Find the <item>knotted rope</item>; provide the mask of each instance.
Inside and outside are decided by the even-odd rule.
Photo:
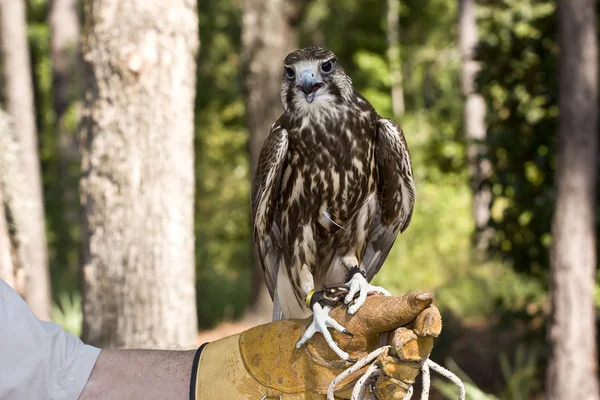
[[[327,400],[335,400],[334,395],[335,388],[339,383],[350,375],[361,369],[367,365],[371,364],[367,370],[356,383],[352,392],[351,400],[363,400],[369,382],[375,377],[380,375],[380,368],[375,361],[383,352],[392,346],[387,345],[379,348],[359,360],[340,374],[330,383],[327,393]],[[456,385],[458,389],[458,400],[465,400],[465,391],[464,384],[455,374],[427,358],[421,367],[423,388],[422,386],[421,400],[428,400],[429,396],[431,380],[430,375],[430,370],[434,371],[448,379]],[[411,400],[413,393],[413,388],[411,384],[403,400]]]

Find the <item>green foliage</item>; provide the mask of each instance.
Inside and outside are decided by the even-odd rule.
[[[488,101],[489,155],[496,171],[492,179],[494,198],[492,223],[496,231],[491,261],[482,264],[472,255],[470,238],[473,231],[470,190],[467,177],[456,26],[457,2],[453,0],[429,0],[425,7],[420,0],[403,0],[400,19],[401,55],[406,114],[399,119],[410,147],[417,190],[416,208],[409,229],[400,236],[375,282],[396,293],[418,290],[433,290],[440,308],[451,311],[460,318],[502,316],[515,319],[526,318],[539,310],[545,299],[542,272],[546,270],[552,200],[556,117],[556,56],[554,3],[548,0],[500,0],[481,6],[482,43],[478,52],[483,66],[478,88]],[[203,329],[243,314],[248,304],[251,288],[252,246],[249,211],[250,174],[241,57],[241,2],[234,0],[200,0],[198,4],[201,47],[198,58],[195,125],[196,177],[195,229],[199,324]],[[77,224],[65,223],[65,206],[60,193],[66,187],[77,190],[78,167],[66,175],[61,170],[55,114],[52,105],[52,82],[48,43],[47,0],[29,0],[28,17],[47,218],[54,300],[53,318],[77,334],[81,316],[78,291],[79,233]],[[300,24],[301,46],[319,42],[335,51],[356,88],[387,118],[392,114],[386,32],[386,0],[343,1],[313,0]],[[507,391],[526,391],[527,362],[517,360],[514,370],[505,370]],[[76,125],[76,104],[72,104],[63,123],[72,130]],[[513,263],[520,270],[535,273],[526,278],[513,271]],[[469,396],[478,392],[474,383]],[[479,398],[494,398],[482,392]]]
[[[478,54],[483,68],[478,80],[479,90],[487,100],[489,129],[487,142],[489,149],[487,156],[494,166],[494,174],[491,180],[494,195],[491,226],[495,227],[496,235],[491,252],[510,261],[516,269],[545,279],[549,265],[549,249],[551,242],[551,224],[554,196],[554,171],[556,167],[558,100],[558,54],[556,14],[556,3],[549,0],[501,0],[481,7],[480,23],[484,30]],[[600,228],[600,220],[597,219],[597,229]]]
[[[442,288],[458,269],[469,270],[469,237],[472,227],[469,208],[470,199],[464,167],[464,146],[461,134],[461,104],[455,100],[459,97],[458,73],[459,63],[454,49],[454,18],[450,13],[457,11],[452,2],[436,0],[431,11],[425,12],[419,2],[406,2],[402,16],[407,38],[415,39],[415,43],[406,43],[403,49],[404,71],[408,77],[405,89],[408,111],[401,120],[412,152],[419,196],[415,215],[408,231],[400,237],[378,280],[396,292],[425,288]],[[240,62],[240,15],[239,3],[205,1],[199,3],[201,47],[198,72],[196,157],[197,161],[197,191],[196,220],[199,300],[199,318],[201,326],[210,326],[227,315],[234,317],[244,310],[249,294],[251,240],[249,230],[249,172],[246,148],[247,144]],[[326,39],[325,45],[334,50],[359,91],[371,101],[382,115],[391,116],[390,84],[385,31],[385,1],[379,0],[339,2],[317,0],[311,3],[301,29],[302,45],[307,45],[320,36]],[[442,221],[444,228],[431,224],[431,220]],[[418,269],[406,266],[419,265]]]
[[[392,107],[390,93],[391,82],[389,66],[384,56],[360,49],[353,55],[353,63],[357,66],[358,70],[354,80],[356,82],[360,82],[364,87],[361,92],[363,96],[368,99],[378,112],[384,115],[390,115]]]
[[[67,174],[60,170],[59,136],[57,131],[56,116],[53,103],[52,82],[52,67],[49,47],[48,0],[29,0],[27,9],[28,35],[29,41],[37,125],[46,217],[46,230],[53,297],[57,299],[57,293],[78,291],[79,235],[79,225],[65,221],[66,206],[62,192],[67,188],[76,194],[78,186],[79,166]],[[70,111],[69,118],[71,125],[76,125],[74,114]]]
[[[494,2],[493,6],[482,7],[480,22],[484,32],[477,57],[482,61],[482,70],[478,82],[480,91],[488,102],[488,157],[494,166],[494,174],[491,179],[493,194],[492,219],[491,223],[496,233],[491,252],[511,261],[517,269],[543,277],[549,265],[550,226],[554,195],[553,178],[556,161],[554,157],[556,124],[558,114],[557,101],[557,44],[552,38],[556,36],[555,5],[554,1],[528,0],[506,0]]]
[[[486,393],[477,386],[473,381],[458,365],[453,359],[448,359],[445,363],[447,368],[448,368],[461,379],[465,388],[466,400],[500,400],[500,398],[490,394]],[[448,400],[457,398],[457,389],[454,384],[444,379],[434,378],[432,381],[432,386],[436,389]]]
[[[465,150],[461,132],[462,110],[458,78],[459,62],[456,49],[455,2],[444,0],[434,0],[425,7],[418,1],[402,1],[400,28],[404,90],[407,112],[400,120],[410,148],[417,189],[417,199],[412,221],[407,231],[399,237],[376,281],[396,293],[419,289],[432,290],[445,287],[458,271],[467,271],[471,265],[469,237],[473,228],[470,213],[470,197],[464,165]],[[318,0],[309,7],[302,37],[303,44],[310,44],[315,37],[326,37],[326,45],[335,52],[347,73],[352,77],[354,87],[366,97],[384,117],[391,117],[391,84],[386,52],[387,48],[385,15],[387,2],[380,0],[333,2]]]
[[[397,293],[419,288],[435,290],[441,294],[457,274],[464,277],[471,267],[469,236],[472,229],[469,194],[464,166],[465,153],[461,130],[462,118],[458,80],[459,62],[456,49],[455,2],[447,0],[432,0],[425,8],[416,0],[402,1],[401,24],[402,63],[407,114],[400,119],[412,153],[418,196],[415,214],[410,227],[398,240],[378,280]],[[202,327],[212,326],[223,318],[234,318],[243,312],[250,296],[251,238],[249,228],[249,171],[241,63],[241,3],[232,0],[222,1],[201,0],[198,5],[201,47],[198,60],[196,108],[196,249],[199,322]],[[60,193],[66,186],[77,191],[77,180],[65,181],[66,176],[61,172],[55,114],[52,105],[52,80],[48,45],[47,0],[31,0],[29,4],[28,15],[44,185],[53,288],[55,294],[78,291],[79,233],[77,224],[65,223],[65,206]],[[352,76],[355,87],[369,99],[383,116],[391,116],[390,84],[385,29],[386,0],[335,2],[328,0],[315,0],[311,4],[301,26],[302,45],[309,45],[320,36],[338,55],[347,72]],[[72,104],[63,123],[73,128],[76,105]]]
[[[77,292],[70,294],[67,292],[62,292],[57,296],[58,300],[52,303],[51,314],[53,321],[62,326],[66,331],[79,336],[81,335],[82,324],[83,320],[83,314],[81,304],[81,295]]]
[[[517,348],[515,355],[514,366],[511,366],[509,359],[505,353],[500,354],[499,359],[503,375],[506,385],[504,390],[501,395],[501,398],[513,400],[527,400],[530,394],[539,389],[539,383],[537,379],[538,371],[537,365],[538,353],[535,348],[527,349],[524,345],[520,344]]]
[[[431,143],[438,134],[436,127],[427,121],[427,115],[423,113],[414,117],[406,116],[402,122],[412,154],[413,167],[417,190],[415,210],[409,228],[399,236],[389,257],[377,276],[376,281],[397,293],[413,290],[433,290],[449,283],[459,271],[467,271],[471,265],[470,254],[470,234],[473,228],[470,210],[470,196],[465,173],[443,173],[440,164],[430,164],[428,150],[432,147]]]
[[[480,1],[480,45],[477,52],[482,66],[477,87],[488,103],[488,157],[494,167],[492,220],[495,236],[487,263],[480,262],[470,250],[473,227],[463,131],[463,104],[460,88],[460,60],[457,44],[457,0],[401,0],[400,49],[406,112],[399,120],[410,148],[417,192],[414,215],[407,231],[401,234],[375,282],[397,294],[414,290],[434,291],[439,308],[460,319],[494,320],[506,332],[522,321],[538,317],[547,302],[545,288],[553,197],[557,118],[557,77],[556,10],[554,0],[508,0]],[[199,326],[206,329],[225,319],[233,319],[244,313],[251,295],[250,175],[241,54],[242,3],[236,0],[198,0],[201,49],[198,58],[195,124],[196,184],[195,212],[197,299]],[[52,311],[54,319],[75,334],[79,334],[81,319],[78,270],[79,262],[79,226],[64,219],[68,208],[61,193],[67,188],[77,192],[79,166],[61,164],[56,117],[53,107],[47,0],[28,0],[28,31],[32,61],[54,302]],[[301,46],[318,43],[334,50],[355,86],[385,117],[392,117],[391,86],[386,37],[386,0],[312,0],[299,25]],[[537,354],[519,347],[511,364],[506,354],[499,355],[504,389],[499,393],[489,394],[477,388],[478,376],[464,377],[470,399],[523,399],[540,388],[536,379]],[[73,103],[61,121],[71,133],[77,127],[77,104]],[[436,381],[435,386],[450,398],[455,398],[455,389]],[[438,343],[453,340],[450,327]],[[451,361],[446,365],[455,372],[461,370]],[[596,290],[596,303],[600,306],[600,290]]]
[[[250,171],[247,149],[248,135],[245,125],[245,109],[242,95],[240,53],[240,34],[241,12],[240,5],[234,1],[199,1],[201,50],[198,63],[196,107],[196,247],[199,326],[211,327],[221,320],[238,317],[244,310],[250,296],[252,255],[249,209]]]
[[[463,317],[501,316],[503,313],[512,314],[522,313],[529,318],[535,315],[540,309],[546,300],[544,288],[540,281],[531,277],[524,277],[505,264],[490,262],[473,268],[474,264],[470,264],[471,268],[461,270],[451,269],[453,276],[446,281],[444,286],[436,291],[437,300],[441,309],[448,309]]]
[[[538,351],[534,348],[527,348],[521,344],[517,346],[512,366],[506,352],[501,352],[499,356],[499,360],[504,388],[499,395],[494,395],[486,393],[477,386],[473,381],[458,365],[453,359],[446,360],[447,367],[456,374],[463,382],[465,386],[467,400],[526,400],[539,389],[540,383],[538,380]],[[444,380],[440,379],[433,379],[433,386],[447,399],[455,399],[457,391],[455,385]]]

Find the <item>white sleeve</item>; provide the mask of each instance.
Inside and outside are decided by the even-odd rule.
[[[58,400],[77,400],[87,381],[101,350],[85,344],[75,335],[65,332],[60,325],[39,320],[23,300],[4,280],[0,279],[0,399],[5,400],[39,399]]]

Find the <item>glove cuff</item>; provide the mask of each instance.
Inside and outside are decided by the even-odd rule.
[[[206,399],[217,400],[232,400],[261,399],[266,395],[266,399],[277,400],[281,394],[284,400],[306,400],[304,393],[285,394],[260,384],[248,371],[240,352],[240,333],[204,345],[197,353],[197,367],[192,372],[190,395],[190,400],[202,400]]]
[[[332,379],[336,376],[328,367],[313,364],[313,373],[317,376],[303,375],[309,363],[314,363],[307,355],[304,349],[294,349],[295,331],[302,330],[302,324],[294,324],[288,321],[281,321],[286,327],[284,336],[274,335],[274,328],[280,324],[269,324],[251,329],[243,333],[231,336],[203,345],[197,352],[190,383],[190,400],[244,400],[248,399],[285,400],[326,400],[325,394],[329,380],[322,386],[317,384],[317,378],[325,376]],[[313,390],[307,390],[306,383]],[[291,329],[291,324],[296,329]]]
[[[193,361],[190,381],[189,400],[196,400],[196,386],[198,371],[198,367],[201,354],[203,350],[208,344],[208,341],[199,347],[196,352]]]
[[[229,399],[233,400],[254,398],[259,399],[266,393],[264,388],[249,375],[244,366],[239,349],[239,334],[231,336],[206,344],[197,354],[198,359],[196,368],[192,376],[190,400],[198,400],[209,399],[214,400]]]

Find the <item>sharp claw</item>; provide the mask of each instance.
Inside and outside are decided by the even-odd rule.
[[[357,289],[353,286],[349,291],[344,300],[345,303],[347,304],[353,301],[356,294],[359,290],[360,289]]]
[[[345,360],[351,363],[356,363],[357,361],[357,359],[349,357]]]
[[[295,347],[298,349],[299,349],[305,344],[307,340],[304,340],[304,337],[303,337],[297,342]]]
[[[383,287],[370,285],[361,273],[355,273],[346,285],[351,288],[345,299],[349,307],[347,311],[351,314],[354,314],[361,308],[365,301],[367,296],[371,292],[376,292],[386,296],[392,295],[385,289]],[[358,293],[358,297],[356,299],[350,298],[350,294],[355,294]]]
[[[344,330],[342,332],[347,335],[349,336],[354,337],[354,334],[347,329],[345,327]]]
[[[319,303],[315,303],[313,310],[313,320],[304,333],[301,339],[297,342],[296,347],[298,349],[302,347],[316,332],[320,332],[328,345],[337,356],[345,360],[350,358],[348,354],[339,348],[337,344],[333,339],[330,332],[329,333],[328,328],[332,328],[349,335],[354,336],[352,333],[343,327],[329,316],[330,309],[327,307],[322,307]]]

